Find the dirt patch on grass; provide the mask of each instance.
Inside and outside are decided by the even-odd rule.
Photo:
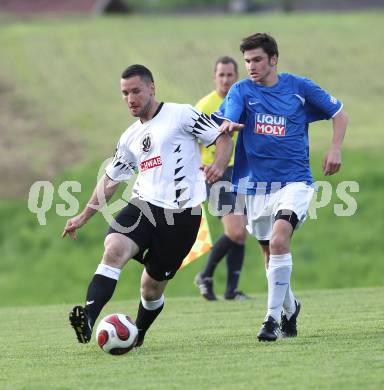
[[[31,184],[37,180],[52,180],[57,173],[79,161],[81,157],[83,148],[79,140],[74,139],[72,130],[70,138],[67,134],[66,130],[58,127],[51,127],[41,119],[41,108],[37,108],[16,95],[12,85],[0,81],[0,167],[2,175],[2,183],[0,187],[0,199],[27,198]]]

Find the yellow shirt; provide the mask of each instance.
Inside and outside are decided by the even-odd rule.
[[[202,98],[197,102],[196,107],[199,111],[203,112],[209,115],[218,110],[224,99],[215,91],[213,91],[207,95]],[[215,156],[215,152],[216,148],[214,144],[208,148],[202,145],[201,152],[202,160],[203,164],[208,165],[213,163]],[[234,163],[234,151],[233,151],[229,165],[231,167]],[[237,137],[237,132],[235,132],[233,138],[234,144],[236,143]]]

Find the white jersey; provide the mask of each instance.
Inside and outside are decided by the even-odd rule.
[[[124,181],[129,179],[134,173],[138,172],[138,176],[132,191],[132,198],[139,198],[160,207],[171,209],[194,207],[203,202],[206,198],[205,178],[201,166],[201,160],[198,139],[206,146],[212,145],[220,134],[217,124],[206,115],[198,111],[189,104],[161,103],[158,111],[152,119],[144,123],[139,120],[130,126],[122,135],[117,146],[116,153],[113,159],[106,168],[106,175],[114,181]]]

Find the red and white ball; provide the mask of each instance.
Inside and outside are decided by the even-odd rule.
[[[136,345],[138,334],[138,330],[134,322],[130,317],[123,314],[112,314],[103,318],[99,323],[96,330],[96,335],[98,344],[104,351],[113,355],[120,355],[128,352]]]

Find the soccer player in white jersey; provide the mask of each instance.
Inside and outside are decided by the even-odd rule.
[[[294,297],[290,283],[292,267],[292,257],[290,247],[292,234],[305,220],[307,210],[314,191],[309,161],[308,126],[311,122],[324,119],[332,119],[333,135],[331,145],[323,161],[323,171],[325,175],[332,175],[341,168],[341,147],[347,125],[347,119],[342,103],[322,89],[311,80],[288,73],[277,74],[278,50],[276,41],[268,34],[258,33],[243,39],[239,49],[242,51],[249,77],[234,84],[227,95],[221,109],[221,117],[225,119],[221,126],[221,131],[230,133],[239,129],[239,134],[235,151],[235,160],[232,181],[235,191],[246,195],[246,202],[248,223],[247,228],[259,241],[264,255],[267,273],[268,287],[268,307],[266,317],[257,337],[261,341],[275,341],[281,331],[282,337],[293,337],[297,335],[297,317],[300,311],[300,302]]]
[[[121,78],[121,94],[132,115],[139,119],[123,133],[118,144],[114,158],[106,168],[104,176],[100,179],[87,205],[79,215],[67,221],[63,234],[76,240],[76,230],[83,226],[113,195],[121,181],[129,180],[136,171],[138,176],[133,189],[131,200],[110,225],[104,244],[104,254],[88,287],[85,306],[75,306],[68,316],[79,342],[87,344],[90,340],[95,322],[102,309],[111,298],[122,269],[129,259],[134,258],[144,265],[141,281],[141,296],[136,321],[139,332],[137,347],[142,344],[147,331],[164,306],[164,291],[168,281],[172,279],[195,241],[201,220],[201,204],[206,198],[205,180],[210,183],[221,177],[231,157],[233,143],[230,137],[219,132],[218,126],[206,115],[187,104],[161,103],[156,100],[154,80],[150,70],[142,65],[132,65],[123,72]],[[202,170],[198,140],[207,145],[216,144],[216,157],[213,163]]]

